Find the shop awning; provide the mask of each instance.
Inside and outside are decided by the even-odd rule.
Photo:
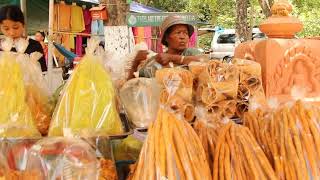
[[[131,12],[140,13],[153,13],[162,12],[161,10],[151,7],[138,3],[133,1],[130,5],[130,10]]]

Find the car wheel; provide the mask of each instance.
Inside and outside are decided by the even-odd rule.
[[[230,63],[232,61],[232,57],[228,56],[226,56],[223,58],[223,62]]]

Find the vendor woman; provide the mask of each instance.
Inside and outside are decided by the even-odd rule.
[[[132,65],[131,71],[129,73],[129,79],[134,78],[134,72],[138,71],[140,77],[154,77],[156,70],[162,67],[167,67],[171,61],[175,66],[183,65],[187,65],[193,61],[199,61],[201,57],[200,54],[202,53],[196,49],[188,48],[189,40],[191,36],[194,32],[194,27],[177,16],[168,16],[163,22],[161,26],[162,35],[161,39],[161,43],[168,48],[167,52],[158,54],[153,58],[147,60],[141,68],[140,67],[142,62],[147,59],[148,51],[139,51]]]
[[[8,5],[3,7],[0,9],[0,29],[1,31],[4,35],[5,36],[14,40],[16,40],[20,38],[24,38],[25,24],[24,16],[21,10],[18,6],[12,5]],[[34,52],[38,52],[42,54],[43,55],[43,49],[40,43],[30,38],[28,40],[29,43],[27,48],[25,51],[26,54],[30,54]],[[47,67],[45,58],[46,57],[42,56],[38,61],[41,67],[42,71],[47,71]],[[15,51],[17,50],[13,47],[11,51]],[[1,43],[0,45],[0,52],[1,50]]]

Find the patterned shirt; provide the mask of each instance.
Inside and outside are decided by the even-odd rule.
[[[145,77],[150,78],[155,77],[155,75],[156,71],[163,68],[163,66],[156,61],[154,56],[153,58],[148,59],[146,63],[139,69],[139,77]],[[200,55],[201,53],[198,49],[192,48],[188,48],[184,50],[184,52],[180,55],[185,56],[193,56]]]

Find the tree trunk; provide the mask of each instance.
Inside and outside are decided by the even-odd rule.
[[[248,22],[248,11],[247,13],[248,8],[249,0],[236,0],[236,10],[237,14],[236,25],[236,43],[241,43],[252,39],[251,38],[250,26]]]
[[[274,3],[274,0],[258,0],[261,7],[264,15],[267,17],[271,16],[271,8]]]
[[[108,12],[108,19],[105,23],[105,25],[110,26],[119,26],[126,25],[126,16],[129,11],[129,5],[125,3],[128,1],[124,0],[103,0],[103,4],[105,4]]]

